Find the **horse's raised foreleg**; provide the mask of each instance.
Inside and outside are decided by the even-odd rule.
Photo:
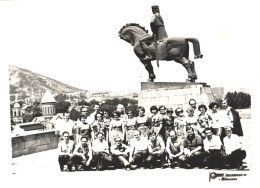
[[[176,57],[178,58],[174,58],[174,62],[175,61],[183,65],[187,71],[188,75],[188,77],[187,81],[190,82],[194,82],[194,77],[191,67],[190,61],[184,57]]]
[[[146,70],[148,71],[149,77],[148,81],[153,82],[156,77],[153,70],[153,65],[152,67],[151,61],[140,60],[143,64]]]

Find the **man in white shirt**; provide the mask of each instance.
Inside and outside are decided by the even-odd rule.
[[[142,136],[141,137],[141,132],[138,130],[137,129],[134,133],[135,138],[132,143],[132,147],[130,151],[129,162],[132,164],[139,166],[142,164],[147,157],[148,155],[148,139]]]
[[[242,126],[240,120],[239,113],[233,108],[228,105],[228,101],[227,100],[223,100],[221,104],[222,108],[220,111],[222,115],[223,116],[221,120],[223,120],[226,122],[223,122],[223,127],[231,126],[230,127],[232,128],[232,132],[237,135],[241,137],[243,136],[243,131]],[[222,139],[226,136],[223,129],[223,133],[221,137]]]
[[[194,116],[197,118],[199,116],[200,112],[197,107],[196,100],[194,99],[190,99],[189,102],[190,107],[193,108],[194,112]]]
[[[205,128],[204,133],[206,136],[206,137],[203,141],[204,149],[206,153],[206,157],[204,159],[204,163],[206,163],[208,167],[208,168],[217,169],[221,169],[222,161],[222,155],[221,153],[222,143],[219,136],[213,135],[212,130],[211,128]]]
[[[109,152],[109,148],[108,143],[104,138],[104,133],[102,132],[98,132],[97,135],[97,139],[94,140],[92,144],[93,152],[93,158],[97,165],[97,170],[103,170],[107,165],[112,164],[113,159],[111,154]]]
[[[69,118],[69,113],[64,113],[64,117],[62,118],[65,118],[59,121],[58,122],[56,126],[56,130],[57,130],[59,135],[62,136],[64,132],[68,132],[69,134],[69,139],[74,140],[73,134],[73,130],[75,130],[75,123],[70,119]],[[61,136],[61,140],[63,139]]]
[[[95,121],[95,117],[97,113],[100,109],[100,104],[98,103],[97,102],[94,106],[94,112],[92,112],[88,118],[86,119],[88,120],[86,120],[89,125],[92,125]]]
[[[58,149],[59,155],[58,159],[60,167],[60,170],[63,171],[64,169],[64,165],[67,165],[67,169],[68,171],[72,171],[72,165],[73,167],[72,158],[73,154],[72,154],[74,146],[74,142],[71,140],[69,140],[69,134],[68,132],[64,132],[62,135],[64,138],[64,140],[60,141],[60,143],[58,145]]]
[[[232,134],[232,129],[229,127],[225,127],[225,132],[227,136],[223,139],[226,155],[226,163],[229,164],[230,168],[238,168],[239,170],[243,170],[242,161],[246,156],[246,151],[242,150],[242,144],[241,139],[238,135],[234,134]]]

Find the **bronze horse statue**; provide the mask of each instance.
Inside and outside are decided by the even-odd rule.
[[[127,24],[120,29],[119,34],[120,38],[130,43],[134,47],[134,51],[136,55],[143,64],[148,72],[149,73],[149,77],[148,81],[153,82],[156,77],[153,71],[153,67],[151,63],[152,60],[165,60],[169,61],[173,60],[183,65],[187,71],[188,77],[187,82],[194,82],[197,78],[194,63],[193,61],[189,60],[189,46],[188,42],[191,42],[193,45],[195,59],[202,58],[203,55],[201,55],[199,41],[195,38],[187,38],[177,37],[167,38],[161,41],[157,41],[157,45],[155,45],[155,41],[148,41],[146,44],[149,48],[152,59],[149,60],[145,59],[148,50],[144,48],[140,41],[145,36],[149,35],[147,30],[143,27],[138,24],[134,23],[129,23],[131,24]],[[155,48],[157,48],[157,52],[156,54]]]

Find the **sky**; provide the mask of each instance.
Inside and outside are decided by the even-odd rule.
[[[3,132],[10,132],[9,126],[10,122],[9,118],[8,65],[11,65],[30,70],[78,88],[94,91],[113,90],[119,90],[140,91],[140,81],[146,81],[148,77],[146,70],[135,55],[132,46],[118,37],[118,32],[126,23],[138,23],[148,29],[151,35],[150,22],[152,15],[151,6],[155,4],[160,6],[161,15],[164,20],[167,33],[169,37],[195,37],[199,40],[203,59],[195,60],[195,64],[198,77],[197,82],[204,82],[213,87],[231,87],[252,88],[257,91],[253,96],[258,96],[259,55],[259,36],[260,30],[259,26],[260,14],[257,0],[167,0],[161,1],[151,0],[111,1],[101,0],[90,1],[80,0],[9,0],[0,1],[0,71],[1,95],[4,108],[1,108],[2,124]],[[160,61],[160,68],[158,69],[154,60],[153,64],[157,82],[182,82],[186,80],[187,74],[182,66],[172,61]],[[5,173],[10,173],[11,143],[7,133],[4,138],[5,148],[10,152],[5,152],[1,161],[10,161],[5,164]],[[256,97],[252,107],[259,103]],[[260,124],[253,118],[251,124]],[[258,116],[258,112],[253,112],[252,117]],[[193,57],[192,52],[189,57]],[[257,130],[256,125],[253,130]],[[256,135],[258,131],[253,131]]]
[[[150,21],[152,16],[151,5],[158,4],[165,23],[165,27],[169,37],[196,37],[200,43],[203,58],[195,60],[195,65],[198,77],[197,82],[205,82],[212,87],[225,86],[250,87],[249,84],[256,70],[253,65],[257,60],[255,56],[257,44],[254,42],[259,32],[259,28],[253,29],[259,17],[257,7],[250,1],[226,1],[222,0],[214,1],[199,0],[195,1],[190,0],[178,1],[142,1],[132,0],[131,2],[98,0],[89,2],[85,1],[59,1],[55,0],[37,1],[26,0],[22,1],[2,1],[0,9],[0,23],[1,27],[0,34],[0,59],[6,68],[8,64],[33,71],[65,83],[79,88],[93,91],[114,90],[140,91],[140,81],[147,81],[148,74],[144,67],[134,53],[133,48],[130,44],[119,38],[118,31],[127,23],[138,23],[144,26],[151,34]],[[160,68],[155,67],[157,62],[153,61],[154,70],[157,77],[155,81],[160,82],[182,82],[186,80],[187,76],[186,70],[179,64],[173,61],[160,61]],[[193,50],[190,44],[190,59],[193,60]],[[251,10],[245,13],[247,9]]]

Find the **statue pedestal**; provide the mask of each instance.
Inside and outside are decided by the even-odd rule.
[[[141,82],[141,91],[138,96],[138,106],[142,106],[146,109],[146,114],[150,114],[150,107],[153,105],[158,106],[163,105],[174,110],[179,106],[185,110],[189,105],[189,99],[196,99],[197,105],[204,104],[208,107],[209,103],[214,102],[215,98],[210,86],[205,83],[199,83],[177,82]]]

